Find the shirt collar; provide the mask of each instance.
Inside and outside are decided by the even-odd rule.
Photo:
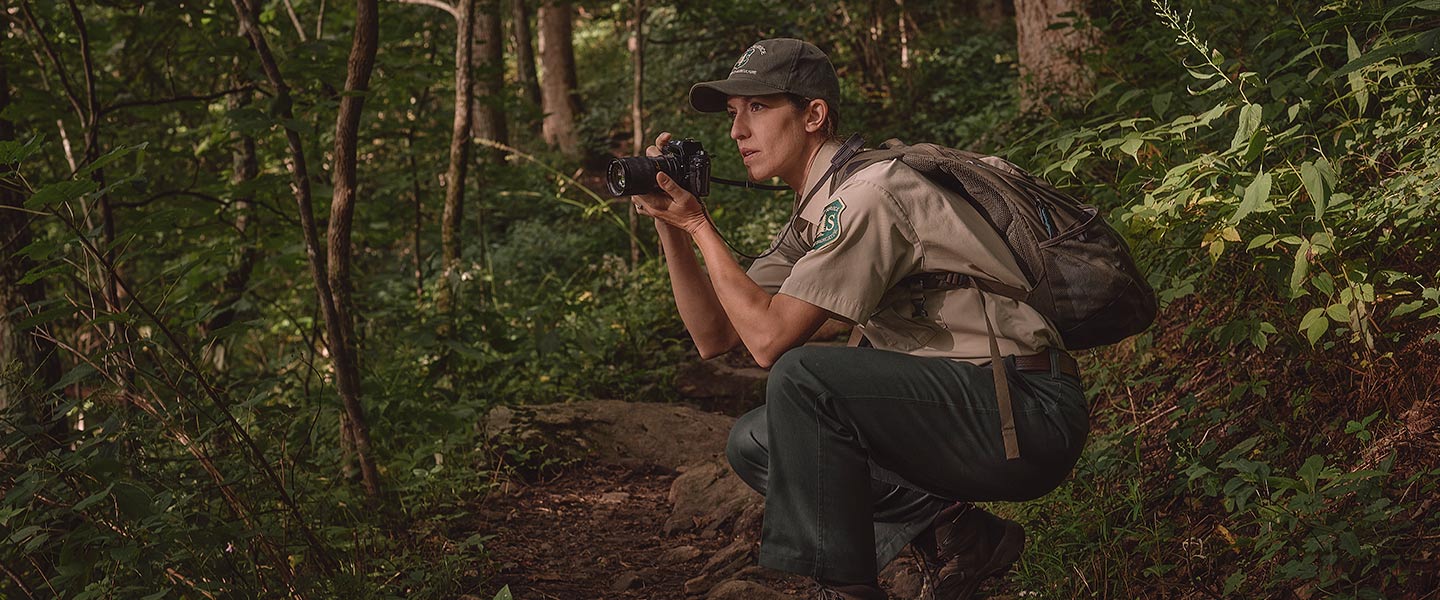
[[[840,148],[840,144],[832,140],[823,144],[810,163],[804,188],[797,195],[797,200],[802,201],[820,181],[821,177],[828,171],[831,165],[831,161]],[[798,217],[803,220],[813,225],[818,223],[829,198],[828,189],[835,175],[831,175],[832,179],[824,184],[825,188],[815,194],[806,205],[800,207]]]

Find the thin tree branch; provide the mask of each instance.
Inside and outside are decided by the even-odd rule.
[[[243,86],[203,95],[184,95],[167,98],[143,100],[124,102],[101,108],[99,115],[103,116],[115,111],[141,106],[152,106],[173,103],[196,101],[206,101],[218,99],[233,94],[257,91],[259,87],[254,84],[248,84]]]
[[[316,24],[315,37],[318,41],[323,38],[323,34],[326,10],[326,0],[320,0],[320,1],[317,13]]]
[[[302,43],[308,41],[302,25],[294,8],[292,0],[283,0],[286,9],[299,38]]]
[[[63,63],[33,14],[28,0],[23,0],[20,5],[21,10],[41,44],[46,55],[53,64],[66,96],[76,113],[78,118],[85,121],[85,113],[79,98],[67,76]]]
[[[456,19],[460,19],[460,12],[457,7],[446,3],[441,0],[391,0],[398,3],[422,5],[437,8],[446,12]]]
[[[180,337],[150,308],[136,295],[119,275],[111,261],[85,237],[83,230],[57,212],[53,214],[76,235],[86,254],[100,263],[101,268],[110,274],[125,291],[131,302],[158,331],[169,344],[172,352],[183,370],[194,378],[205,396],[219,411],[224,420],[249,452],[251,457],[278,494],[282,509],[292,518],[311,548],[319,555],[321,568],[327,574],[333,573],[337,567],[328,549],[307,525],[298,505],[272,468],[263,451],[229,409],[234,404],[226,392],[205,376],[204,372],[190,355]],[[283,568],[286,564],[282,561],[277,566],[282,568],[281,574],[294,594],[294,573]]]

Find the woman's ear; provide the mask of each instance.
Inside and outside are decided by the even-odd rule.
[[[810,101],[806,108],[805,115],[805,128],[808,134],[823,131],[830,110],[828,104],[823,99],[815,99]]]

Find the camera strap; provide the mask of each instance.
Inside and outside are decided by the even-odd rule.
[[[788,186],[761,184],[748,181],[739,181],[710,176],[710,182],[748,189],[753,189],[771,191],[776,191],[789,190]]]
[[[791,219],[791,223],[815,195],[838,170],[847,163],[858,153],[863,149],[864,139],[858,132],[850,136],[832,158],[830,166],[817,183],[794,208]]]
[[[786,228],[786,232],[781,236],[792,235],[799,241],[799,231],[794,227],[795,221],[814,196],[821,190],[835,173],[852,159],[863,149],[864,139],[859,133],[853,133],[843,144],[841,148],[836,151],[827,170],[817,182],[805,195],[801,200],[797,194],[797,201],[792,209],[791,215]],[[774,248],[762,255],[762,257],[774,251]],[[777,249],[779,244],[775,244]]]
[[[835,173],[863,149],[864,139],[858,132],[850,136],[832,158],[828,169],[811,189],[801,198],[798,194],[785,230],[770,249],[757,256],[752,256],[737,250],[726,241],[726,245],[739,255],[750,260],[757,260],[773,254],[780,246],[780,239],[790,235],[798,236],[799,232],[795,229],[795,221],[802,210]],[[761,187],[757,184],[749,184],[760,189],[789,189],[785,187]],[[711,180],[723,183],[728,183],[712,177]]]

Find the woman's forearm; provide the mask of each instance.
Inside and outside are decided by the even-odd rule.
[[[710,358],[725,353],[739,344],[740,339],[725,312],[705,271],[701,268],[691,245],[690,236],[682,230],[657,220],[656,226],[662,245],[678,311],[702,358]]]
[[[810,337],[828,317],[829,313],[809,303],[784,295],[771,295],[752,280],[730,254],[728,248],[711,223],[696,230],[693,238],[705,259],[711,284],[712,295],[722,307],[734,332],[760,365],[768,367],[786,351],[802,343]]]

